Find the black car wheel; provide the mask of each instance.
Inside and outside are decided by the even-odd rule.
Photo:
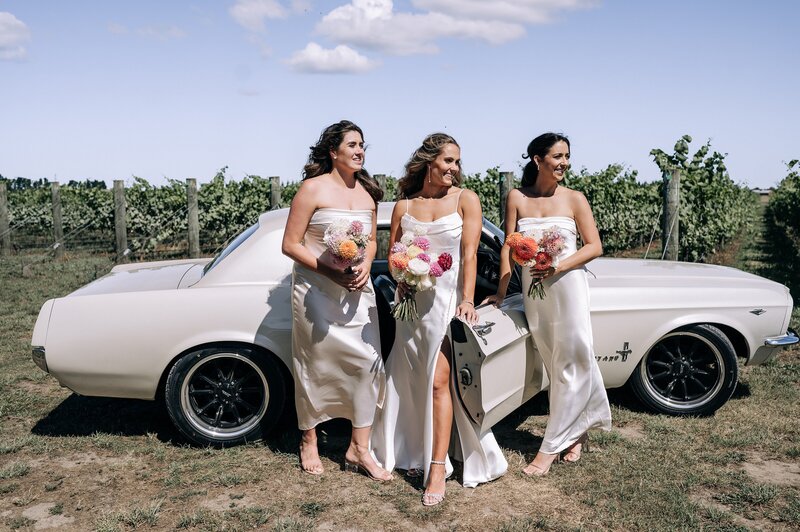
[[[639,399],[648,407],[656,412],[673,415],[711,415],[731,397],[738,380],[738,369],[735,351],[730,341],[718,328],[708,325],[695,325],[668,333],[657,342],[642,359],[631,377],[631,387]]]
[[[280,369],[271,357],[248,347],[238,346],[217,346],[190,352],[181,357],[171,369],[166,380],[165,396],[167,409],[171,419],[180,432],[191,441],[200,445],[227,446],[262,439],[280,418],[285,401],[285,384]]]

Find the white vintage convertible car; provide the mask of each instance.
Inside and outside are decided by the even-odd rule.
[[[81,395],[163,400],[176,427],[187,439],[202,445],[230,445],[262,438],[292,404],[290,295],[292,262],[280,252],[287,209],[263,213],[257,223],[240,234],[216,258],[117,265],[110,273],[64,297],[44,302],[32,335],[32,360],[66,387]],[[738,382],[738,361],[751,366],[768,361],[780,346],[796,343],[799,338],[787,329],[793,304],[787,287],[732,268],[675,262],[601,258],[590,262],[591,309],[596,355],[607,389],[629,385],[638,398],[652,411],[677,415],[708,415],[726,403]],[[453,370],[461,399],[475,423],[487,429],[549,385],[525,321],[518,277],[514,278],[504,305],[479,307],[480,321],[474,328],[455,320],[451,326],[454,358]],[[386,273],[385,246],[393,203],[381,203],[378,212],[380,254],[373,266],[384,352],[388,354],[394,333],[394,322],[388,312],[395,285]],[[495,291],[502,231],[485,220],[480,248],[476,301]]]

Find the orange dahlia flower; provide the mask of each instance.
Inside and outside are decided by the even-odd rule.
[[[523,264],[531,260],[538,250],[538,244],[533,238],[527,237],[521,237],[512,247],[512,258],[517,262]]]
[[[358,256],[358,247],[354,241],[347,239],[349,240],[344,240],[339,244],[338,253],[342,259],[350,261],[354,259]]]
[[[394,269],[399,270],[404,270],[407,266],[410,259],[405,253],[394,253],[389,258],[390,264]]]
[[[505,243],[505,244],[510,246],[513,247],[517,242],[523,238],[523,235],[519,232],[514,232],[506,236]]]

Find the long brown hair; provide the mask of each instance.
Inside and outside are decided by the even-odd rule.
[[[398,199],[408,198],[422,189],[428,169],[428,165],[438,157],[445,145],[450,144],[460,147],[453,137],[444,133],[434,133],[427,136],[420,147],[415,150],[405,166],[405,174],[398,182]],[[452,182],[455,187],[461,184],[461,161],[458,162],[459,170]]]
[[[363,132],[356,124],[346,119],[324,128],[316,144],[310,147],[308,161],[303,170],[303,180],[332,172],[333,164],[330,154],[338,149],[347,133],[354,130],[364,138]],[[354,175],[377,204],[383,197],[383,191],[373,177],[363,168],[355,173]]]

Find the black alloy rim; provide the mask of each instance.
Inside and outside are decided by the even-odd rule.
[[[203,433],[210,436],[234,438],[246,433],[262,419],[269,399],[268,383],[262,371],[253,361],[236,353],[220,353],[202,360],[192,368],[182,386],[181,401],[190,423]]]
[[[689,409],[701,406],[716,396],[723,383],[722,369],[725,365],[720,351],[711,341],[695,333],[678,332],[661,339],[649,352],[645,363],[642,367],[645,385],[650,389],[652,397],[666,406]]]

